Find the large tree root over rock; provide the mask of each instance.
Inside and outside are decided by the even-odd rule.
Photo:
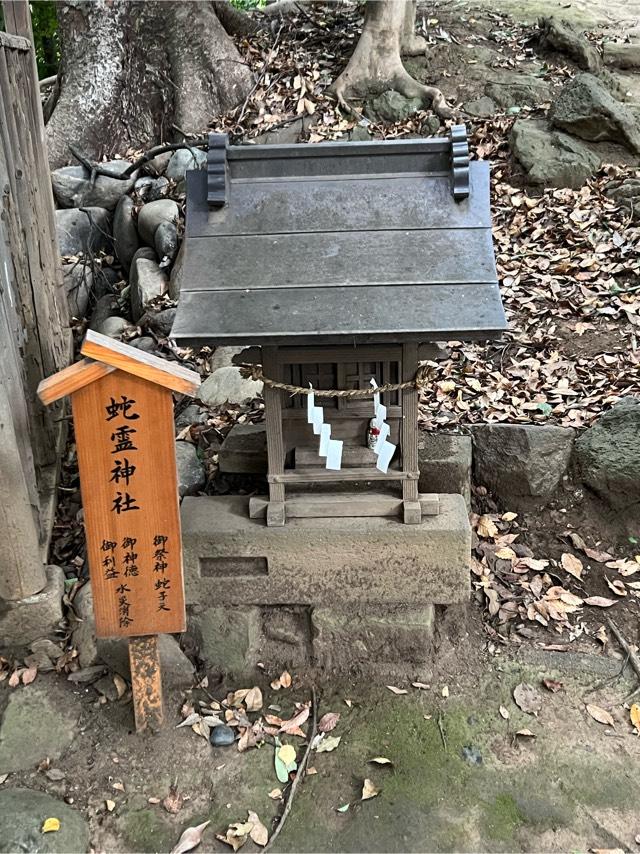
[[[392,88],[408,98],[420,98],[429,103],[436,114],[443,118],[452,118],[454,114],[440,89],[420,83],[411,76],[402,65],[401,54],[414,55],[425,54],[427,47],[426,41],[414,33],[416,0],[401,2],[397,0],[368,0],[365,9],[362,34],[347,65],[331,88],[341,106],[350,112],[355,112],[349,103],[350,98],[363,98],[369,95],[377,95]]]

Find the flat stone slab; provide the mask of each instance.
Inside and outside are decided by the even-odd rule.
[[[0,726],[0,774],[34,768],[45,758],[57,759],[72,742],[76,733],[76,717],[67,713],[56,707],[52,698],[44,689],[34,684],[15,690],[10,696]]]
[[[38,852],[42,854],[64,854],[69,851],[75,854],[85,854],[89,845],[89,830],[87,821],[81,813],[59,800],[46,793],[22,788],[0,790],[0,852]],[[41,830],[45,820],[52,817],[59,818],[61,828],[56,832],[50,832],[43,834]]]
[[[282,527],[267,527],[264,521],[249,518],[248,498],[241,496],[185,497],[181,508],[187,604],[290,604],[331,605],[339,603],[373,602],[427,604],[449,604],[466,601],[470,591],[469,571],[471,534],[464,498],[460,495],[440,495],[440,515],[423,518],[420,524],[411,525],[392,518],[339,518],[291,519]]]

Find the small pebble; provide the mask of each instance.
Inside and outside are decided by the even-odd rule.
[[[466,746],[462,748],[462,756],[469,764],[476,765],[482,764],[483,761],[481,753],[479,749],[475,747],[471,746]]]
[[[227,746],[233,744],[235,740],[235,732],[231,727],[224,725],[218,725],[211,730],[210,737],[210,743],[214,746]]]

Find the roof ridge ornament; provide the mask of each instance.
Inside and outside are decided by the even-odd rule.
[[[207,166],[207,201],[210,207],[221,207],[225,205],[227,200],[227,187],[228,181],[227,160],[228,134],[220,134],[210,133],[208,137]]]
[[[466,126],[465,124],[453,125],[450,130],[451,148],[451,164],[453,188],[452,186],[454,201],[460,201],[468,197],[470,191],[469,184],[469,150]]]

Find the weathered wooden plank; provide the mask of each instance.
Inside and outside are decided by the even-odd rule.
[[[122,342],[88,329],[81,351],[83,355],[105,363],[121,370],[177,392],[190,395],[196,394],[201,383],[199,374],[186,368],[178,363],[172,362],[134,348]]]
[[[490,229],[424,230],[420,231],[392,230],[357,232],[326,232],[304,235],[293,234],[189,238],[184,264],[184,280],[186,292],[196,288],[200,291],[281,289],[319,287],[359,286],[366,288],[376,284],[395,284],[408,285],[497,282]]]
[[[391,146],[387,146],[382,158],[378,142],[347,143],[335,142],[310,145],[291,144],[287,145],[232,146],[228,150],[228,158],[232,179],[251,178],[280,178],[293,175],[302,176],[317,175],[321,176],[387,173],[449,173],[450,140],[442,138],[411,140],[395,140]]]
[[[285,504],[286,519],[297,518],[371,517],[376,516],[395,516],[402,515],[404,503],[402,497],[378,493],[356,492],[358,493],[327,493],[311,495],[287,497]],[[437,515],[439,511],[439,500],[437,494],[419,494],[418,499],[422,515]],[[269,501],[266,496],[252,496],[249,503],[249,518],[265,518]]]
[[[23,467],[19,438],[15,432],[12,410],[17,401],[10,401],[4,383],[0,383],[0,529],[2,533],[2,548],[0,552],[0,598],[10,600],[17,600],[39,592],[46,586],[46,571],[40,557],[37,517],[37,506],[33,506],[25,476],[26,471]]]
[[[394,467],[390,467],[386,473],[372,467],[364,467],[348,469],[342,469],[338,471],[321,469],[314,467],[305,468],[301,467],[294,470],[288,470],[281,474],[269,475],[267,479],[270,484],[296,484],[322,482],[333,482],[346,481],[350,482],[379,481],[391,481],[418,480],[419,476],[418,472],[401,471]]]
[[[56,374],[46,378],[40,382],[37,392],[39,398],[44,405],[49,405],[61,398],[69,395],[100,378],[116,370],[116,368],[107,364],[86,358],[69,366]]]
[[[31,43],[25,38],[0,31],[0,47],[20,51],[27,52],[31,50]]]
[[[402,466],[404,470],[413,471],[418,470],[418,391],[414,388],[407,388],[402,390],[402,417],[401,442]],[[416,481],[405,481],[402,485],[402,491],[404,506],[404,523],[417,524],[421,521],[421,510],[418,500],[418,485]],[[409,381],[414,377],[417,366],[418,347],[414,341],[403,344],[402,351],[402,382]]]
[[[116,370],[74,392],[72,401],[87,543],[87,554],[92,584],[97,637],[135,636],[184,631],[185,624],[180,525],[174,439],[172,395],[169,391],[144,379]]]
[[[451,204],[451,180],[449,174],[434,178],[423,175],[371,177],[365,181],[349,176],[330,181],[323,176],[304,180],[282,179],[277,184],[249,181],[235,181],[225,207],[213,210],[207,206],[207,186],[205,172],[199,171],[190,173],[188,182],[187,213],[189,237],[204,236],[326,232],[341,231],[449,229],[491,227],[489,200],[489,163],[478,161],[471,164],[471,197],[462,204]]]
[[[282,407],[281,396],[282,392],[265,386],[264,393],[267,442],[268,470],[270,479],[269,486],[269,506],[266,513],[267,525],[272,526],[283,526],[285,522],[285,487],[283,482],[274,479],[281,476],[284,471],[285,455],[282,422]],[[265,371],[275,380],[279,380],[281,368],[278,363],[277,348],[273,347],[263,347],[262,352]]]
[[[158,731],[164,726],[164,714],[161,677],[161,670],[159,648],[157,635],[142,637],[131,637],[129,641],[129,657],[132,687],[133,702],[136,730],[139,733],[149,730],[154,733]]]
[[[320,287],[296,290],[274,289],[226,292],[206,291],[183,291],[171,336],[182,342],[239,344],[261,342],[291,344],[295,341],[343,342],[347,340],[359,342],[384,342],[408,339],[419,341],[490,338],[498,335],[507,328],[497,283],[467,285],[407,285],[332,288]]]

